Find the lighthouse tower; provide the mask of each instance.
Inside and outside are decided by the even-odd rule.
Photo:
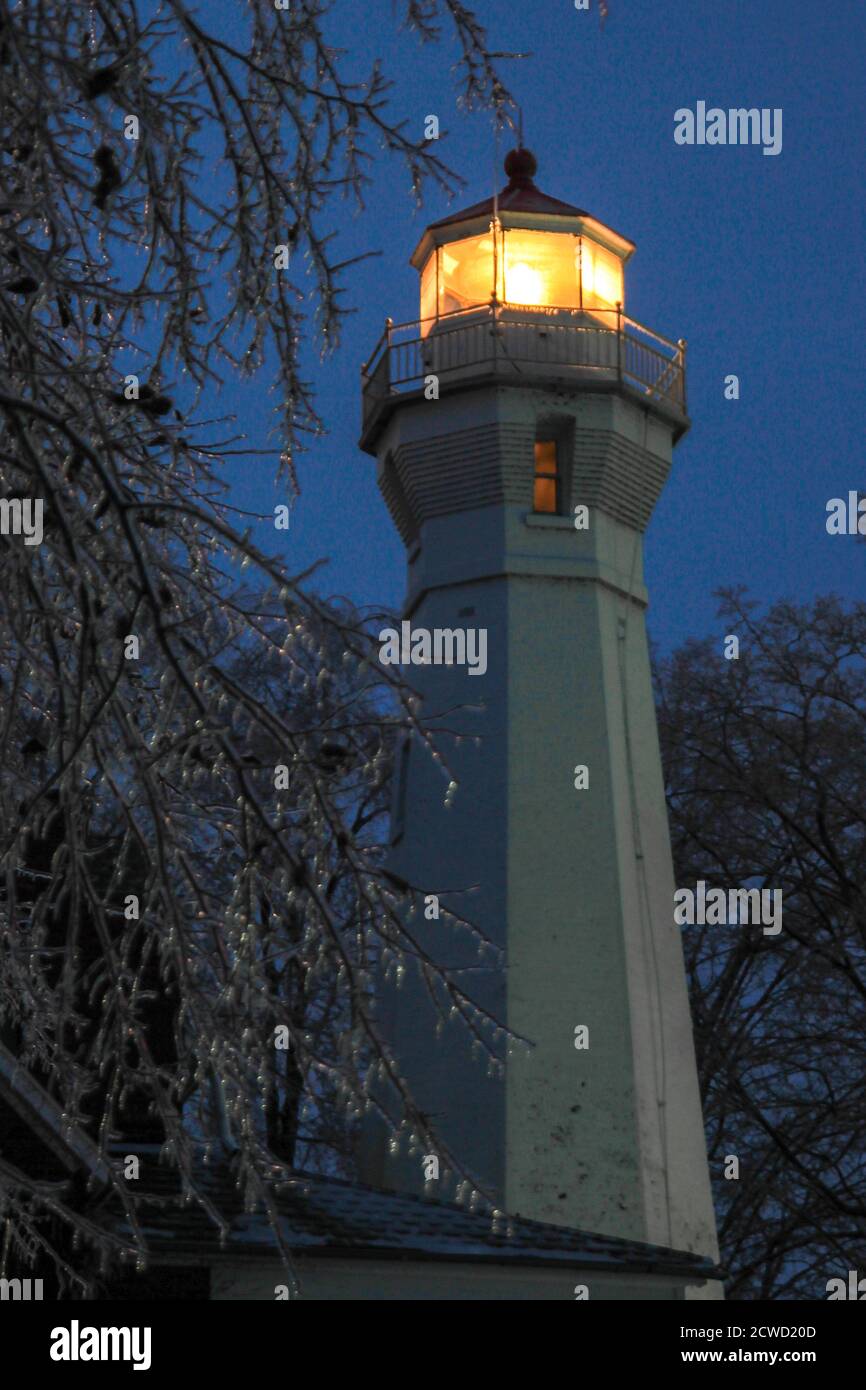
[[[438,729],[456,791],[446,797],[441,767],[411,739],[399,751],[389,864],[394,874],[477,925],[502,953],[494,962],[436,918],[417,911],[411,922],[420,947],[451,971],[468,995],[524,1042],[509,1047],[502,1075],[490,1075],[459,1018],[440,1029],[422,979],[412,968],[383,1004],[381,1026],[419,1103],[444,1141],[504,1210],[527,1218],[717,1257],[716,1238],[681,942],[673,918],[674,881],[645,626],[642,538],[671,466],[672,448],[687,429],[684,342],[670,342],[625,316],[624,270],[635,246],[590,214],[538,191],[534,155],[520,148],[506,158],[507,185],[499,195],[429,226],[411,260],[420,274],[420,320],[387,330],[363,372],[363,448],[377,458],[379,485],[408,552],[408,590],[403,618],[422,639],[405,674],[420,696],[424,719]],[[423,1160],[370,1139],[361,1175],[378,1186],[424,1192]]]

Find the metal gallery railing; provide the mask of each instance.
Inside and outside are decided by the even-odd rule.
[[[439,318],[395,325],[389,320],[372,355],[362,370],[364,429],[387,400],[395,395],[422,389],[431,374],[447,382],[489,373],[496,376],[545,375],[567,376],[573,368],[592,379],[620,381],[686,415],[685,341],[671,342],[624,315],[620,309],[606,311],[610,321],[605,324],[603,312],[492,304],[469,307]]]

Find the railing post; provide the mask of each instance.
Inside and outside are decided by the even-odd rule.
[[[616,305],[617,315],[617,362],[618,380],[621,384],[623,377],[623,344],[622,335],[623,331],[622,326],[622,303],[618,300]]]
[[[391,393],[392,364],[391,357],[393,320],[389,315],[385,322],[385,331],[384,335],[386,340],[385,350],[383,354],[384,362],[384,387],[383,396]]]
[[[687,341],[683,338],[678,340],[679,357],[682,407],[684,414],[687,414],[686,384],[686,353]]]

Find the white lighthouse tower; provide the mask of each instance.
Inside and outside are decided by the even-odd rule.
[[[458,791],[446,807],[441,769],[410,742],[400,752],[390,865],[396,875],[470,918],[502,949],[502,965],[480,964],[474,948],[461,955],[447,927],[418,913],[412,927],[429,953],[454,969],[468,994],[529,1044],[511,1050],[502,1077],[488,1076],[459,1020],[436,1034],[434,1010],[412,969],[383,1009],[382,1025],[418,1101],[448,1145],[505,1210],[529,1218],[716,1258],[716,1238],[681,943],[673,918],[673,871],[646,636],[641,540],[671,465],[672,448],[686,430],[685,348],[639,326],[624,313],[624,268],[635,246],[586,212],[541,193],[534,184],[535,158],[521,148],[506,159],[507,186],[500,195],[428,227],[411,261],[422,277],[420,320],[386,332],[364,372],[363,448],[377,457],[380,487],[409,554],[405,618],[413,631],[448,632],[457,663],[412,664],[405,674],[421,696],[425,719],[463,736],[458,747],[442,735]],[[423,1191],[422,1161],[369,1141],[362,1176],[380,1186]],[[460,633],[486,634],[486,660],[459,664]]]

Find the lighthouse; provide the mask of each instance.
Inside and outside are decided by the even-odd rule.
[[[505,1211],[525,1218],[716,1258],[717,1245],[682,947],[673,912],[675,888],[645,624],[643,536],[671,467],[673,447],[688,429],[684,342],[667,339],[626,315],[625,273],[635,245],[591,214],[538,190],[534,155],[521,147],[505,160],[507,184],[498,195],[428,226],[411,260],[421,279],[419,320],[387,327],[363,374],[363,449],[377,459],[379,486],[407,551],[408,580],[400,643],[405,675],[442,747],[448,776],[415,737],[398,748],[389,860],[391,872],[443,909],[469,919],[496,948],[495,958],[431,913],[416,911],[412,927],[421,948],[448,968],[481,1012],[507,1027],[500,1066],[486,1066],[461,1019],[441,1022],[420,970],[407,966],[402,987],[386,993],[379,1023],[419,1105],[483,1190]],[[430,1171],[417,1155],[368,1133],[360,1175],[377,1186],[422,1194]]]

